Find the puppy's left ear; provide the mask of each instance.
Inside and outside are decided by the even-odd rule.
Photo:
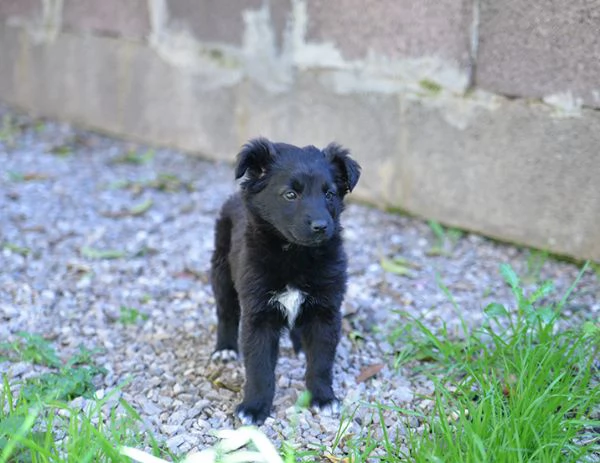
[[[360,165],[350,157],[349,150],[336,143],[330,143],[323,151],[327,160],[334,166],[336,173],[336,183],[341,186],[344,194],[352,191],[358,182],[360,177],[361,169]]]

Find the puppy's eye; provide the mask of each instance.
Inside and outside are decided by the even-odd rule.
[[[335,194],[333,191],[329,190],[325,193],[325,198],[328,200],[332,200],[334,198]]]
[[[289,201],[293,201],[297,199],[298,198],[298,194],[294,191],[291,190],[286,192],[283,195],[285,199]]]

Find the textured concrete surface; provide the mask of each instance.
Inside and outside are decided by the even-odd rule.
[[[551,118],[550,109],[544,105],[507,100],[494,111],[480,111],[465,130],[459,130],[449,125],[437,112],[417,104],[410,104],[401,125],[407,143],[405,148],[395,159],[400,187],[390,198],[390,202],[427,217],[433,217],[443,222],[483,232],[496,237],[582,257],[600,258],[600,190],[598,186],[600,167],[597,157],[597,148],[600,144],[600,113],[586,109],[585,117],[565,119]]]
[[[18,29],[0,26],[0,40],[10,52],[0,54],[0,69],[13,69],[13,73],[0,72],[0,96],[4,101],[14,104],[40,116],[53,115],[97,129],[163,145],[181,146],[188,150],[229,159],[239,146],[232,123],[234,116],[234,89],[203,89],[201,81],[166,64],[153,51],[134,43],[103,37],[62,34],[54,41],[35,46],[28,34]]]
[[[150,33],[150,21],[147,0],[104,0],[100,1],[94,0],[63,0],[63,25],[67,28],[73,30],[93,31],[101,34],[118,35],[130,38],[142,38]]]
[[[463,66],[468,65],[470,41],[470,28],[473,16],[471,0],[422,0],[417,2],[410,0],[385,0],[368,4],[360,0],[340,0],[335,2],[324,0],[309,0],[307,4],[309,18],[308,39],[318,41],[332,41],[340,47],[344,56],[350,59],[361,58],[371,52],[391,58],[434,56],[451,60]]]
[[[484,88],[508,95],[524,97],[543,97],[563,93],[563,99],[580,99],[580,103],[600,108],[600,4],[594,1],[582,0],[533,0],[525,2],[520,0],[508,0],[501,2],[493,0],[482,0],[481,4],[476,83]]]
[[[242,41],[244,30],[243,11],[248,8],[255,9],[261,8],[262,0],[199,0],[170,0],[167,5],[169,17],[169,25],[174,29],[185,29],[198,39],[213,42],[222,42],[239,45]]]
[[[39,19],[42,14],[42,2],[39,0],[2,0],[0,3],[0,19],[9,18],[13,20],[24,20]]]
[[[293,0],[272,0],[269,4],[269,12],[275,34],[276,42],[279,50],[281,50],[284,44],[286,33],[289,29],[292,20]]]

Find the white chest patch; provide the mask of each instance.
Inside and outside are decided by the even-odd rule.
[[[304,302],[306,295],[300,290],[287,286],[285,290],[274,295],[270,300],[271,303],[276,304],[286,317],[290,326],[293,325],[303,302]]]

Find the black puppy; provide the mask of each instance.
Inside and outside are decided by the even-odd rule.
[[[261,424],[269,415],[273,400],[280,333],[284,327],[290,328],[294,350],[305,352],[307,364],[305,380],[314,406],[321,408],[338,406],[332,387],[332,369],[341,326],[340,308],[346,288],[347,264],[341,236],[340,215],[343,209],[343,197],[356,186],[360,175],[360,166],[350,158],[347,150],[333,143],[322,150],[309,146],[302,148],[258,138],[245,145],[239,154],[235,173],[236,179],[241,179],[241,192],[234,195],[225,203],[216,224],[215,250],[212,259],[212,285],[216,300],[218,320],[217,343],[212,359],[225,361],[235,359],[238,351],[238,327],[241,319],[241,346],[246,374],[243,402],[237,408],[237,416],[245,423]]]

